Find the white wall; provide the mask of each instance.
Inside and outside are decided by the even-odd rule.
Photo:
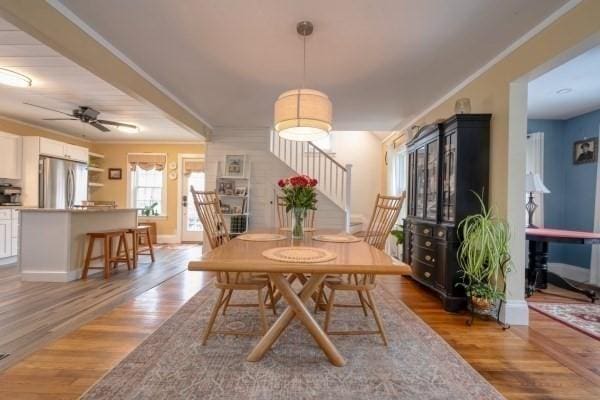
[[[368,131],[337,131],[332,133],[332,149],[335,154],[336,161],[343,165],[352,164],[351,210],[353,216],[360,215],[367,223],[373,210],[376,193],[382,193],[381,180],[382,173],[381,169],[382,149],[381,140]]]
[[[251,166],[250,195],[250,229],[262,229],[276,226],[277,222],[274,205],[270,202],[274,201],[274,191],[278,179],[292,175],[295,173],[269,151],[270,131],[266,129],[216,129],[210,141],[206,143],[206,190],[214,190],[216,185],[217,161],[223,162],[226,154],[246,154]],[[319,196],[318,210],[316,214],[316,226],[321,228],[344,229],[344,212],[324,196]]]

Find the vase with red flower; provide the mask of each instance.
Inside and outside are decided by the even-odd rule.
[[[306,175],[299,175],[278,180],[278,185],[281,189],[287,213],[292,212],[292,239],[302,239],[304,235],[304,223],[308,210],[316,210],[316,190],[317,180]]]

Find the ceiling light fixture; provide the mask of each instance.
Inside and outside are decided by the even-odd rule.
[[[120,131],[124,133],[133,134],[139,133],[140,132],[140,128],[138,126],[132,125],[120,125],[116,128]]]
[[[24,75],[8,69],[0,68],[0,84],[16,87],[30,87],[32,84],[32,80],[28,77]]]
[[[328,136],[332,128],[332,105],[327,95],[319,91],[305,88],[306,78],[306,37],[312,34],[314,28],[312,23],[308,21],[302,21],[297,24],[297,33],[303,37],[303,79],[301,88],[287,91],[281,94],[276,101],[274,107],[274,128],[282,138],[297,141],[314,141]]]
[[[563,88],[561,89],[556,91],[556,94],[563,95],[561,94],[566,94],[572,92],[573,89],[571,88]]]

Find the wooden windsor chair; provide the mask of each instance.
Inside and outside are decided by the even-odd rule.
[[[371,274],[348,274],[344,276],[332,277],[327,277],[317,296],[321,300],[324,295],[324,288],[329,289],[329,297],[327,301],[326,314],[323,327],[325,332],[331,335],[352,335],[379,334],[387,347],[387,339],[378,309],[371,293],[376,286],[375,275]],[[378,249],[383,250],[390,233],[397,220],[405,198],[405,193],[398,197],[378,195],[368,228],[364,236],[364,241]],[[374,331],[328,331],[334,306],[343,307],[358,307],[362,308],[364,315],[368,316],[368,310],[371,310],[378,329]],[[356,291],[361,305],[345,304],[334,304],[336,291]],[[314,310],[317,311],[318,305]]]
[[[213,308],[207,325],[203,334],[202,342],[204,346],[211,334],[240,335],[264,335],[268,328],[265,312],[265,304],[263,294],[265,289],[267,295],[271,297],[271,301],[273,305],[273,292],[268,277],[264,275],[236,272],[238,273],[217,272],[215,287],[220,290],[217,300]],[[220,208],[220,201],[217,194],[212,191],[195,191],[192,185],[191,191],[196,209],[212,250],[229,242],[230,238],[226,222]],[[213,331],[213,327],[220,310],[224,316],[228,307],[258,307],[262,329],[262,332],[220,331]],[[234,291],[257,291],[258,304],[234,304],[230,302]]]

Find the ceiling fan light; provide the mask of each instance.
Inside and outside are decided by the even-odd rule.
[[[313,141],[319,139],[328,135],[332,128],[332,104],[328,97],[323,93],[315,90],[307,89],[294,89],[281,94],[275,103],[274,110],[274,128],[282,138],[290,140],[301,141]]]
[[[128,126],[120,125],[116,128],[120,131],[124,133],[133,134],[139,133],[140,131],[139,127],[137,126]]]
[[[24,75],[8,69],[0,68],[0,84],[16,87],[30,87],[32,84],[32,80],[28,77]]]

